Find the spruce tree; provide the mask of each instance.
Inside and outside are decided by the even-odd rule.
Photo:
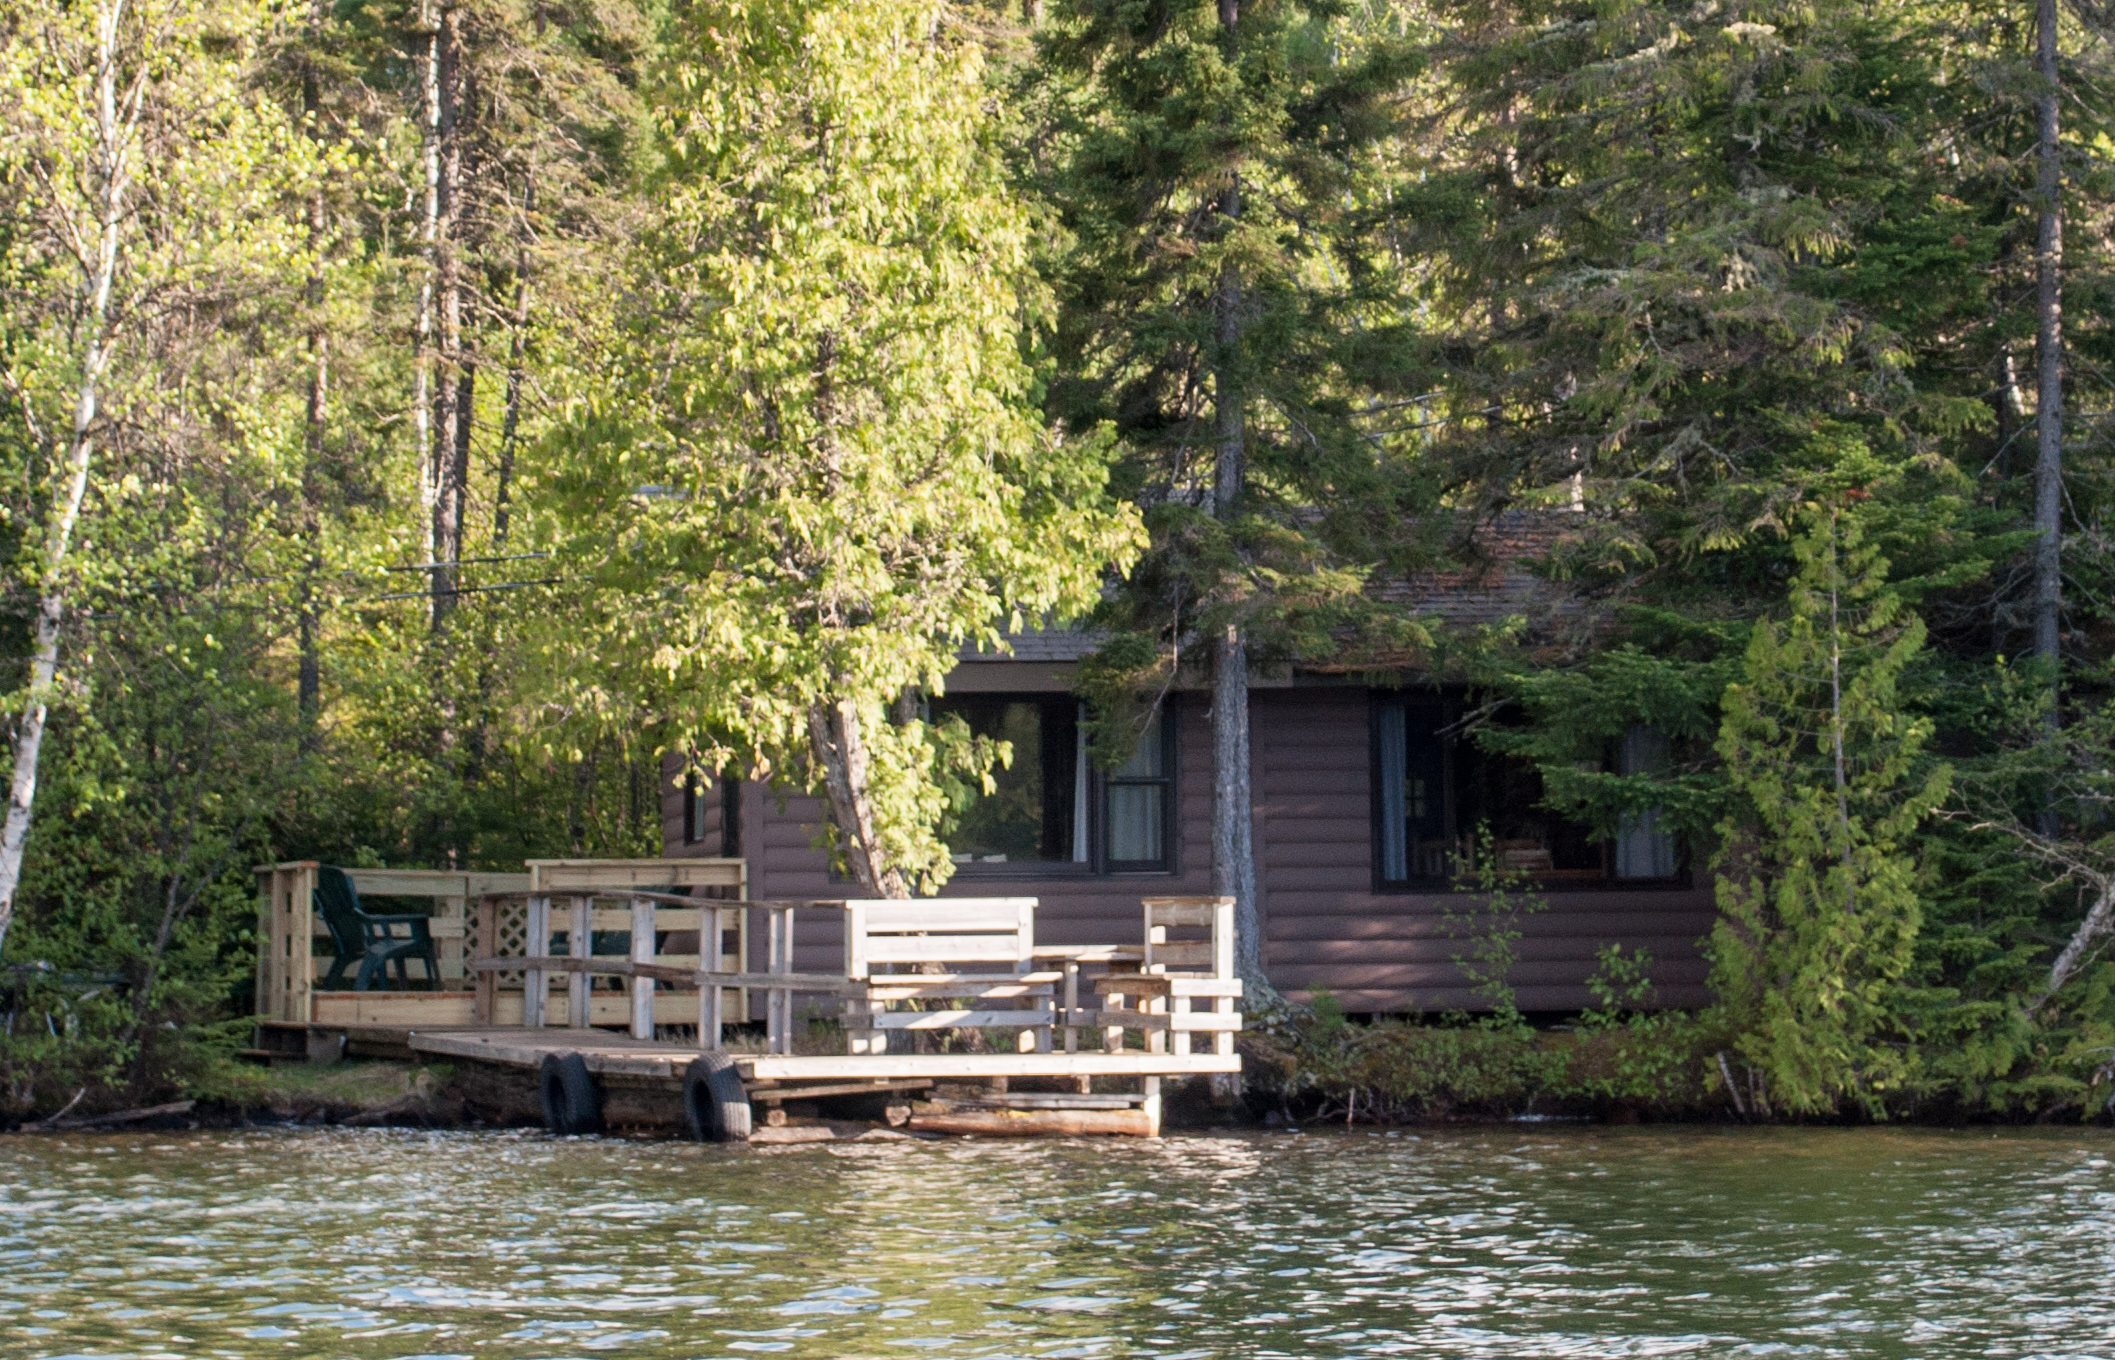
[[[1903,712],[1897,682],[1925,641],[1924,626],[1886,585],[1887,563],[1866,539],[1856,506],[1836,496],[1804,512],[1794,546],[1797,565],[1786,622],[1764,621],[1750,639],[1742,680],[1727,688],[1718,743],[1735,807],[1720,827],[1718,898],[1721,915],[1709,945],[1719,1016],[1734,1030],[1739,1051],[1764,1078],[1769,1100],[1783,1113],[1827,1113],[1852,1100],[1874,1112],[1907,1069],[1902,1050],[1889,1043],[1892,990],[1911,965],[1921,916],[1914,832],[1947,794],[1950,772],[1920,759],[1933,725]]]

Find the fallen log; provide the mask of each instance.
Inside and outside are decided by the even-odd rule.
[[[98,1115],[67,1118],[56,1116],[44,1121],[22,1125],[22,1132],[46,1132],[76,1130],[137,1122],[153,1118],[186,1114],[195,1109],[196,1101],[189,1099],[160,1105],[131,1109]]]

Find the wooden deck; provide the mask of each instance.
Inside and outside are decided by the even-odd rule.
[[[1232,1055],[1131,1052],[819,1055],[731,1054],[746,1084],[921,1079],[945,1081],[982,1081],[1011,1077],[1157,1077],[1240,1072],[1241,1060]],[[537,1069],[548,1054],[580,1053],[590,1071],[679,1081],[700,1051],[691,1046],[640,1040],[616,1033],[545,1028],[411,1030],[407,1044],[418,1053]]]

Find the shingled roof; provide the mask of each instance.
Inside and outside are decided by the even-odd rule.
[[[1503,512],[1471,535],[1474,564],[1447,571],[1416,572],[1401,578],[1375,582],[1368,588],[1375,599],[1403,605],[1410,614],[1458,628],[1483,627],[1524,616],[1532,633],[1545,633],[1579,613],[1570,592],[1535,572],[1535,567],[1580,533],[1582,519],[1570,511],[1516,510]],[[1102,637],[1095,632],[1070,628],[1005,633],[1012,654],[997,654],[965,645],[958,655],[965,661],[1010,661],[1075,664],[1093,653]]]

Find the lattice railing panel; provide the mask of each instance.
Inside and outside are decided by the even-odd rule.
[[[526,952],[528,907],[525,898],[510,897],[498,899],[495,928],[496,942],[494,957],[520,957]],[[499,988],[519,991],[524,985],[524,970],[506,970],[495,975]]]

